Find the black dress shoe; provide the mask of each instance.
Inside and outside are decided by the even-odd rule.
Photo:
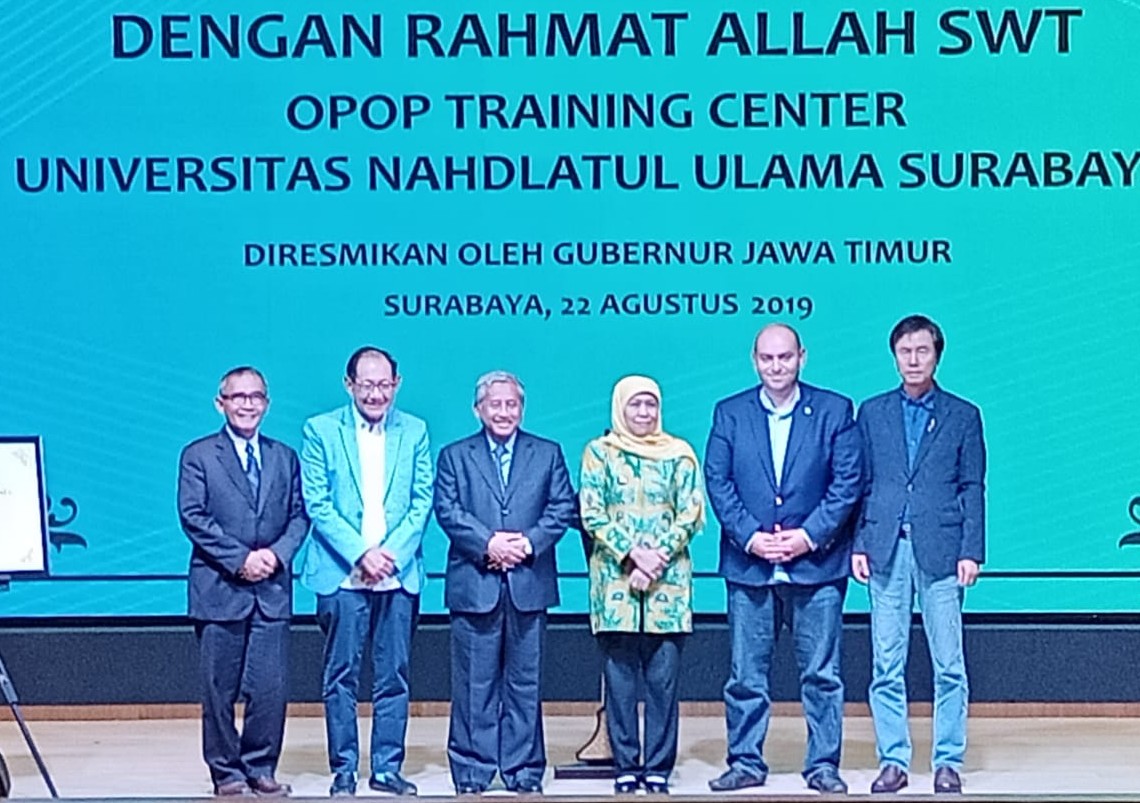
[[[350,797],[355,796],[357,783],[355,775],[349,774],[335,774],[330,790],[330,797]]]
[[[645,775],[642,781],[642,785],[647,794],[660,795],[665,795],[669,794],[669,784],[667,779],[661,775]]]
[[[638,777],[633,775],[623,774],[614,779],[614,793],[620,795],[631,795],[635,793],[640,785],[640,781]]]
[[[543,794],[543,788],[540,781],[523,781],[507,787],[508,790],[519,794]]]
[[[834,770],[826,769],[817,772],[807,779],[807,783],[808,787],[823,794],[847,794],[848,790],[847,785]]]
[[[766,774],[760,775],[755,775],[738,768],[730,768],[720,776],[708,782],[709,789],[715,792],[726,791],[762,786],[766,783]]]
[[[369,788],[375,791],[385,792],[399,796],[417,796],[418,790],[416,786],[402,777],[399,773],[383,773],[370,776],[368,784]]]
[[[872,794],[895,793],[908,786],[908,774],[897,766],[892,764],[888,764],[883,767],[878,776],[873,782],[870,790]]]
[[[961,779],[958,773],[954,769],[947,767],[941,767],[936,769],[934,780],[934,793],[948,793],[952,794],[961,793],[962,789]]]
[[[462,796],[477,796],[482,794],[487,791],[487,787],[474,784],[461,784],[456,787],[456,794]]]

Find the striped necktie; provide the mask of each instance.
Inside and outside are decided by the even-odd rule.
[[[505,493],[508,477],[508,451],[504,443],[496,443],[492,453],[496,466],[501,490]]]
[[[245,473],[254,499],[258,499],[261,475],[261,470],[256,458],[254,448],[251,441],[246,441],[246,462]]]

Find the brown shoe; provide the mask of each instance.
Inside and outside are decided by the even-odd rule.
[[[934,780],[934,793],[948,793],[952,794],[961,793],[962,789],[962,784],[958,772],[951,768],[947,767],[941,767],[936,769]]]
[[[908,785],[908,774],[896,765],[888,764],[883,767],[878,776],[871,785],[871,794],[896,793]]]
[[[249,786],[257,796],[272,797],[285,797],[290,795],[292,790],[288,784],[283,784],[279,783],[271,776],[264,776],[256,778],[249,779]]]
[[[240,797],[250,795],[250,790],[246,783],[242,781],[233,781],[215,785],[214,792],[214,797]]]

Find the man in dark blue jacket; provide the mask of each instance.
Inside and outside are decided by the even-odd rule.
[[[732,658],[731,673],[724,691],[728,737],[728,771],[708,784],[715,792],[763,785],[769,772],[762,753],[770,716],[769,673],[776,633],[786,613],[792,627],[808,735],[803,774],[810,788],[826,793],[843,793],[848,789],[839,774],[844,696],[840,668],[842,609],[849,569],[852,513],[862,494],[862,452],[851,401],[832,392],[798,382],[806,354],[795,331],[786,325],[770,324],[754,340],[753,359],[762,383],[718,403],[706,452],[705,472],[708,494],[721,526],[720,571],[726,579]]]
[[[913,600],[917,593],[933,665],[935,679],[933,764],[935,792],[961,792],[960,775],[965,749],[968,688],[962,641],[961,612],[964,588],[975,583],[985,552],[984,492],[985,450],[978,407],[939,388],[933,374],[945,347],[942,331],[931,319],[916,314],[900,321],[890,334],[890,344],[903,385],[868,400],[860,408],[858,424],[865,443],[869,478],[852,557],[852,573],[860,582],[869,582],[874,663],[870,696],[881,773],[872,785],[872,792],[895,792],[906,786],[912,748],[908,731],[905,674]]]

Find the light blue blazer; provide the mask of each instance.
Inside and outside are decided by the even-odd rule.
[[[308,419],[304,426],[300,461],[304,504],[314,525],[302,559],[301,584],[317,594],[332,594],[347,577],[366,548],[360,529],[363,515],[362,488],[354,415],[350,405]],[[381,545],[394,554],[397,576],[406,592],[418,595],[424,583],[422,540],[432,507],[433,473],[426,422],[392,407],[385,417],[386,448],[385,453],[386,482],[383,502],[388,532]]]

